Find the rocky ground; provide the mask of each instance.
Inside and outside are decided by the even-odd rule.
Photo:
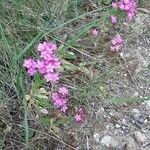
[[[100,100],[94,100],[91,105],[86,112],[87,117],[85,123],[79,127],[80,126],[73,125],[71,129],[71,127],[66,127],[65,130],[69,131],[67,136],[72,138],[73,140],[69,142],[75,149],[80,150],[100,150],[104,149],[109,150],[109,149],[120,150],[150,150],[150,81],[150,68],[149,64],[150,60],[150,15],[147,11],[140,10],[137,15],[134,21],[129,25],[126,23],[121,27],[120,31],[125,38],[125,43],[120,54],[119,54],[124,63],[119,68],[112,77],[111,75],[105,80],[106,90],[107,93],[105,98]],[[108,59],[103,59],[103,61],[107,66],[108,64],[107,68],[112,68],[111,63],[108,63]],[[64,149],[68,149],[65,146]]]

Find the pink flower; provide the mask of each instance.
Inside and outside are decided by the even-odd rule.
[[[27,73],[31,76],[32,76],[37,73],[37,70],[34,68],[29,68],[27,71]]]
[[[114,51],[118,51],[120,49],[120,45],[113,45],[112,47],[111,45],[111,50]]]
[[[65,113],[68,109],[67,105],[64,105],[60,110]]]
[[[112,2],[112,8],[117,8],[117,3],[116,2]]]
[[[83,123],[84,119],[84,112],[83,108],[78,109],[80,110],[76,110],[75,119],[76,122],[79,123]]]
[[[39,73],[44,74],[46,73],[45,61],[43,60],[38,60],[36,66],[39,72]]]
[[[23,66],[27,68],[27,73],[31,76],[32,76],[37,72],[36,67],[36,61],[32,60],[34,59],[29,58],[29,59],[24,60]]]
[[[112,40],[112,44],[111,49],[113,51],[118,51],[122,45],[123,41],[122,37],[120,35],[116,35]]]
[[[96,28],[91,30],[91,34],[94,36],[98,36],[99,32]]]
[[[123,44],[122,43],[123,41],[121,36],[117,34],[112,40],[112,44],[115,45]]]
[[[57,73],[48,73],[44,75],[44,77],[46,81],[46,82],[50,82],[54,83],[59,80],[59,74]]]
[[[39,43],[37,47],[37,49],[39,52],[46,51],[50,52],[54,52],[57,48],[56,44],[51,42],[42,42],[44,43]]]
[[[53,92],[52,95],[52,99],[54,106],[55,106],[59,109],[61,110],[59,111],[66,112],[68,108],[67,104],[68,100],[65,96],[64,98],[62,94],[61,96],[61,94],[57,92]]]
[[[51,42],[42,42],[44,43],[39,43],[37,47],[37,49],[40,53],[40,57],[44,59],[44,60],[48,60],[51,59],[51,56],[52,58],[57,48],[56,44]]]
[[[48,51],[53,51],[54,52],[57,48],[56,44],[51,42],[47,42],[46,49]]]
[[[51,57],[48,64],[47,63],[46,68],[47,72],[54,72],[55,69],[59,69],[61,64],[61,63],[59,59],[55,57]]]
[[[34,67],[34,69],[36,65],[36,61],[35,61],[31,58],[27,59],[25,59],[23,65],[25,67],[29,69],[30,68]]]
[[[68,96],[69,95],[69,91],[68,88],[67,88],[63,86],[59,88],[59,93],[60,93],[64,96]]]
[[[128,19],[130,22],[135,15],[135,12],[130,12],[130,10],[127,14]]]
[[[40,55],[41,58],[47,61],[48,61],[52,58],[50,57],[53,57],[54,53],[53,55],[53,52],[46,51],[42,51]]]
[[[128,17],[128,19],[130,22],[135,15],[136,7],[136,1],[134,0],[120,0],[119,4],[118,2],[118,7],[122,10],[126,12]]]
[[[42,42],[44,43],[39,43],[37,47],[37,50],[40,52],[45,51],[46,47],[46,42]]]
[[[114,23],[114,26],[117,22],[117,17],[115,16],[111,16],[111,21],[113,25]]]

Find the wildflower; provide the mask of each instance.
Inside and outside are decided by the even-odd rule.
[[[114,45],[118,45],[122,44],[123,41],[121,36],[117,34],[112,40],[112,44]]]
[[[112,2],[112,8],[117,8],[117,3],[116,2]]]
[[[36,63],[36,61],[35,61],[31,58],[27,59],[25,59],[23,65],[25,67],[29,69],[29,68],[34,67],[35,67]]]
[[[136,8],[136,4],[135,0],[120,0],[120,3],[119,1],[118,6],[119,8],[127,13],[128,20],[131,21],[132,19],[135,15]]]
[[[49,72],[54,72],[55,69],[59,69],[61,64],[60,60],[56,57],[51,57],[47,63],[46,68],[48,73]]]
[[[59,74],[57,73],[52,73],[50,72],[46,74],[45,73],[44,77],[46,81],[46,82],[50,82],[54,83],[59,80]]]
[[[91,34],[94,36],[96,36],[100,33],[99,32],[96,28],[91,30]]]
[[[39,43],[37,47],[37,49],[39,52],[46,51],[50,52],[54,52],[57,48],[56,44],[51,42],[42,42],[44,43]]]
[[[123,41],[122,37],[120,35],[116,35],[112,40],[111,42],[112,42],[111,50],[114,51],[118,51],[122,45]]]
[[[117,17],[116,16],[112,16],[110,18],[113,25],[114,23],[114,26],[117,22]]]
[[[57,48],[56,44],[51,42],[42,42],[44,43],[39,43],[37,47],[37,51],[41,52],[40,53],[40,57],[44,59],[45,60],[50,60],[51,58],[52,57],[53,57],[55,52]]]
[[[67,88],[64,86],[63,86],[59,88],[59,93],[60,93],[64,96],[68,96],[69,95],[69,91],[68,88]]]
[[[45,61],[43,60],[38,60],[36,66],[39,72],[39,73],[44,74],[46,73]]]
[[[67,111],[68,107],[68,97],[67,96],[69,95],[65,95],[65,98],[63,94],[58,91],[59,92],[53,92],[52,95],[52,99],[54,106],[55,106],[59,109],[61,109],[59,110],[65,113]]]
[[[76,122],[79,123],[83,123],[84,119],[84,112],[83,108],[78,109],[80,110],[76,110],[75,119]]]
[[[36,67],[36,61],[30,58],[25,60],[24,61],[23,66],[27,68],[27,73],[31,76],[32,76],[37,72]]]
[[[34,68],[29,68],[27,71],[27,73],[31,76],[32,76],[38,71]]]
[[[68,109],[67,105],[64,105],[60,110],[65,113]]]

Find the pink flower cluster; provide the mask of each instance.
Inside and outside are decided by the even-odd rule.
[[[57,92],[53,92],[52,95],[52,99],[54,106],[55,106],[59,109],[61,110],[59,111],[66,112],[68,108],[68,100],[69,92],[68,88],[67,88],[64,86],[62,86],[62,88],[61,86]]]
[[[115,8],[119,8],[121,10],[125,11],[127,14],[128,19],[130,22],[135,15],[136,9],[136,1],[134,0],[120,0],[118,3],[112,2],[112,7]]]
[[[59,80],[59,75],[58,70],[60,67],[61,63],[59,59],[59,58],[56,57],[56,53],[57,47],[55,43],[49,42],[38,43],[37,51],[40,53],[40,59],[36,61],[30,58],[25,60],[23,66],[27,68],[28,71],[27,71],[30,76],[32,76],[36,73],[39,72],[44,78],[47,82],[49,82],[53,83]]]
[[[81,109],[76,110],[75,115],[75,119],[77,123],[83,123],[85,116],[83,108],[79,108]]]
[[[114,51],[118,51],[122,45],[123,41],[122,37],[121,36],[117,34],[112,40],[111,42],[112,42],[111,50]]]
[[[31,76],[35,75],[38,72],[42,75],[47,82],[49,82],[54,83],[59,80],[59,75],[58,70],[60,67],[61,63],[59,59],[59,58],[56,57],[56,52],[57,48],[56,44],[55,44],[51,42],[42,42],[44,43],[39,43],[37,47],[37,51],[39,52],[40,56],[41,57],[37,60],[31,59],[33,58],[25,59],[23,65],[27,70],[27,73]],[[60,110],[60,111],[65,113],[68,109],[68,106],[69,92],[68,88],[64,86],[62,86],[56,91],[52,92],[51,96],[52,98],[53,105]],[[80,110],[76,111],[75,120],[80,123],[82,123],[84,114],[83,109],[78,109]],[[95,30],[95,34],[97,34]]]
[[[136,8],[136,4],[135,0],[120,0],[120,3],[119,1],[118,6],[121,10],[126,11],[129,21],[133,20],[132,19],[135,15]]]

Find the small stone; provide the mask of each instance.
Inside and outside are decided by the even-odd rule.
[[[133,109],[130,111],[134,114],[140,114],[140,111],[139,110],[134,108],[135,109]]]
[[[128,137],[127,139],[127,143],[125,144],[123,149],[128,150],[135,150],[136,146],[136,144],[133,138],[132,137]]]
[[[134,136],[137,142],[142,143],[144,143],[145,142],[147,138],[146,138],[145,134],[140,133],[142,132],[137,131],[135,133],[134,131]]]
[[[145,126],[148,122],[148,120],[146,118],[144,121]]]
[[[150,108],[150,100],[146,101],[144,101],[144,104],[148,107],[146,108]]]
[[[114,115],[112,112],[108,113],[112,116]]]
[[[138,97],[139,95],[139,94],[136,90],[133,95],[133,97]]]
[[[110,127],[109,125],[108,125],[105,126],[108,131]]]
[[[44,108],[40,110],[41,112],[42,113],[46,115],[48,114],[48,111]]]
[[[108,135],[104,136],[101,140],[100,143],[107,147],[110,147],[110,145],[112,137]]]
[[[109,148],[110,147],[112,149],[117,149],[118,145],[119,145],[117,140],[113,138],[112,138],[110,142]]]
[[[127,77],[127,74],[124,74],[125,77]]]
[[[122,123],[125,124],[127,123],[126,119],[122,119]]]
[[[142,149],[143,150],[150,150],[150,146],[147,146]]]
[[[115,125],[116,128],[120,128],[121,126],[118,124]]]
[[[100,140],[100,134],[96,133],[92,136],[94,136],[94,140],[98,143]]]
[[[105,110],[102,106],[101,108],[101,111],[104,112],[105,112]]]

